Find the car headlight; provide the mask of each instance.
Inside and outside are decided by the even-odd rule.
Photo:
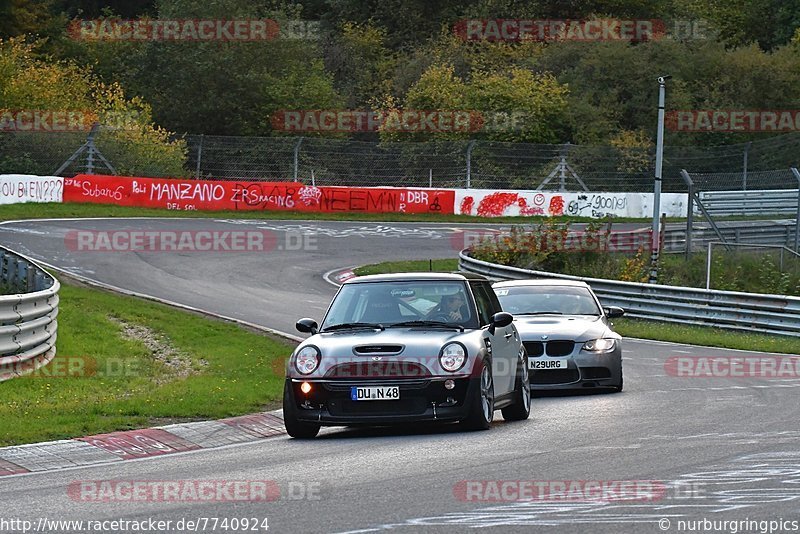
[[[321,355],[319,350],[315,346],[308,345],[299,350],[295,357],[295,369],[301,374],[306,375],[312,373],[319,365]]]
[[[467,352],[464,346],[456,342],[445,345],[442,349],[439,358],[442,368],[449,372],[455,372],[462,368],[466,361],[467,357]]]
[[[600,353],[610,352],[614,350],[616,346],[616,340],[612,338],[601,338],[599,339],[591,340],[584,343],[582,347],[584,351]]]

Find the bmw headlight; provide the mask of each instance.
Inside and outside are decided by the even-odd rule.
[[[442,368],[449,372],[454,372],[459,370],[465,364],[467,357],[467,352],[464,346],[459,343],[454,342],[446,345],[442,348],[439,358]]]
[[[590,352],[600,353],[604,353],[611,352],[615,349],[616,345],[616,340],[613,338],[601,338],[599,339],[591,340],[584,343],[582,347],[582,350]]]
[[[312,373],[319,366],[321,355],[319,350],[312,345],[308,345],[298,351],[295,357],[295,369],[301,374],[306,375]]]

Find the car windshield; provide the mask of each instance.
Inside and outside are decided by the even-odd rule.
[[[565,315],[600,315],[600,311],[589,289],[582,287],[556,286],[518,286],[494,288],[504,310],[516,315],[560,314]]]
[[[472,328],[477,327],[477,321],[468,297],[465,284],[460,281],[394,281],[346,284],[337,294],[321,326],[322,331],[335,327],[352,323],[381,325],[386,327],[411,321],[429,321]],[[422,323],[412,326],[426,326]],[[436,326],[432,322],[427,326]]]

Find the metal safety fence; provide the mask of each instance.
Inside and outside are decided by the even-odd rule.
[[[459,255],[459,266],[461,270],[481,274],[496,280],[547,279],[562,279],[584,281],[590,285],[604,306],[618,306],[626,309],[626,316],[663,322],[709,326],[735,331],[767,333],[789,336],[800,337],[800,297],[770,295],[618,281],[581,277],[510,267],[477,260],[470,257],[468,251],[462,251]]]
[[[136,176],[202,178],[261,181],[298,181],[321,185],[435,187],[455,187],[581,191],[637,192],[653,190],[654,149],[648,148],[560,144],[511,143],[474,139],[415,142],[386,142],[317,137],[251,137],[186,135],[157,143],[121,130],[101,127],[88,134],[77,132],[62,133],[20,132],[0,134],[0,173],[12,173],[71,176],[83,172],[116,174]],[[703,191],[795,188],[794,180],[768,172],[800,165],[800,133],[790,133],[752,142],[717,146],[665,146],[662,191],[679,192],[687,190],[679,172],[689,168]]]
[[[56,354],[57,322],[60,282],[33,261],[4,247],[0,247],[0,336],[0,381],[6,380],[35,371],[50,362]]]

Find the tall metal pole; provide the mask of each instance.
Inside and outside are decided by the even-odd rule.
[[[800,170],[794,166],[791,170],[798,182],[797,210],[795,224],[795,234],[794,247],[796,252],[800,253]]]
[[[467,146],[466,155],[466,188],[471,188],[471,158],[472,150],[476,144],[476,140],[471,140]]]
[[[300,136],[295,146],[293,152],[293,181],[296,182],[298,181],[299,164],[299,150],[304,138]]]
[[[657,283],[657,268],[660,250],[660,200],[662,184],[663,151],[664,135],[665,99],[666,81],[672,76],[662,76],[657,79],[659,86],[658,117],[656,153],[654,188],[653,211],[652,234],[652,246],[651,267],[649,279],[649,283]]]
[[[200,134],[200,138],[198,146],[197,156],[196,173],[196,179],[200,179],[201,166],[202,152],[204,136],[203,134]]]

